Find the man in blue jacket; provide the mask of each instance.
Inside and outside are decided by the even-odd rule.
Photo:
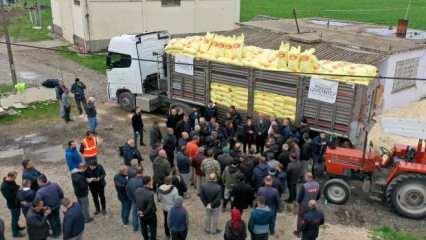
[[[121,165],[120,168],[119,173],[114,176],[114,183],[117,193],[118,198],[121,204],[121,217],[123,225],[128,225],[129,223],[129,218],[131,206],[131,201],[128,196],[126,190],[128,183],[128,167],[125,165]]]
[[[139,223],[138,210],[136,206],[136,198],[135,193],[138,188],[140,188],[144,187],[143,177],[143,169],[141,166],[137,171],[137,176],[130,179],[127,184],[126,189],[127,195],[131,202],[131,208],[133,231],[137,232],[139,228]]]
[[[323,212],[317,209],[317,204],[315,200],[310,200],[308,204],[309,206],[309,211],[304,214],[302,225],[301,227],[302,231],[302,240],[316,240],[319,234],[319,227],[324,224],[324,216]]]
[[[47,219],[52,230],[52,237],[59,237],[61,232],[60,210],[60,206],[61,202],[64,197],[63,191],[62,190],[57,183],[49,182],[46,176],[43,174],[38,177],[37,182],[40,187],[37,192],[35,198],[43,201],[45,205],[51,209],[51,213]]]
[[[176,197],[174,205],[169,212],[168,217],[168,223],[172,238],[173,239],[177,239],[181,240],[186,239],[187,234],[188,230],[188,215],[187,211],[183,206],[183,198],[181,197]]]
[[[256,159],[258,163],[258,165],[254,168],[252,178],[253,188],[254,186],[257,190],[263,183],[264,179],[269,173],[269,167],[264,157],[258,156]]]
[[[277,211],[279,210],[280,204],[280,194],[277,189],[273,187],[273,178],[270,176],[266,176],[264,182],[264,186],[259,188],[257,194],[259,196],[263,196],[265,200],[266,206],[268,206],[270,209],[273,215],[273,224],[271,230],[271,234],[274,234],[275,230],[275,226]]]
[[[82,162],[82,158],[78,150],[77,151],[77,146],[74,140],[70,140],[68,143],[68,146],[65,152],[65,157],[68,168],[71,173],[73,173],[78,172],[79,166]]]
[[[251,234],[251,240],[266,240],[269,238],[269,234],[273,229],[273,214],[271,210],[266,206],[265,202],[265,198],[262,196],[258,196],[256,201],[258,206],[252,210],[249,221],[248,225],[248,229]]]
[[[85,219],[82,210],[78,202],[73,202],[65,197],[62,201],[62,204],[64,208],[63,231],[63,240],[82,240],[85,227]]]
[[[22,179],[31,181],[31,189],[34,189],[32,190],[37,191],[39,186],[38,187],[37,179],[42,173],[35,168],[31,159],[26,159],[22,162],[23,170]]]

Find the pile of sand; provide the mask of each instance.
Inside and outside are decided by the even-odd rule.
[[[412,103],[405,107],[391,109],[382,114],[375,118],[376,122],[373,126],[369,134],[369,141],[372,141],[376,150],[381,146],[391,149],[394,144],[405,144],[415,146],[417,146],[418,140],[417,138],[408,138],[393,134],[385,133],[381,125],[382,118],[390,117],[411,119],[426,120],[426,100],[416,102]]]

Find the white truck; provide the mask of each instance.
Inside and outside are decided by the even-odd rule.
[[[270,71],[219,63],[200,59],[193,59],[181,56],[165,55],[164,48],[171,37],[167,32],[153,32],[135,35],[123,35],[112,38],[109,45],[107,63],[108,95],[110,99],[117,100],[123,109],[130,111],[137,106],[148,113],[158,108],[164,101],[173,106],[178,106],[187,111],[193,106],[197,106],[202,109],[210,102],[210,83],[214,82],[247,88],[248,92],[248,109],[239,111],[244,115],[255,116],[254,107],[254,90],[264,91],[290,97],[297,98],[296,111],[296,122],[306,118],[313,131],[324,131],[350,141],[353,144],[361,144],[365,138],[363,133],[371,118],[374,110],[377,81],[373,81],[369,86],[348,84],[339,82],[334,103],[319,101],[308,97],[310,82],[315,80],[310,77],[275,71]],[[222,117],[227,109],[216,102]],[[183,62],[190,65],[175,64]]]

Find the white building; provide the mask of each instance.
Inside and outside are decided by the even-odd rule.
[[[126,33],[142,33],[148,31],[152,31],[167,30],[172,34],[230,30],[234,28],[240,17],[240,0],[51,0],[53,23],[53,28],[54,32],[68,41],[76,45],[83,51],[98,51],[106,48],[111,37]]]

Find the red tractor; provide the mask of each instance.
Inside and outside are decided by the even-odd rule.
[[[364,181],[365,191],[368,191],[373,198],[386,202],[388,206],[395,210],[399,214],[408,218],[419,219],[426,218],[426,139],[423,146],[423,140],[419,140],[417,148],[404,145],[397,145],[390,151],[382,147],[379,153],[371,151],[343,148],[328,148],[325,157],[325,163],[326,170],[330,178],[325,184],[323,189],[325,197],[329,202],[336,204],[344,204],[349,199],[351,192],[350,181],[355,180]]]

